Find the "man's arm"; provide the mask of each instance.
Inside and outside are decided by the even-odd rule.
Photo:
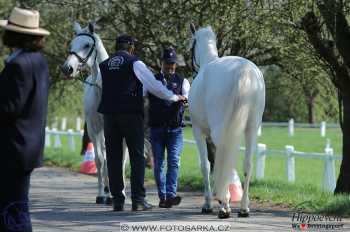
[[[172,91],[168,90],[160,81],[156,80],[156,79],[153,74],[146,66],[142,61],[136,61],[133,65],[133,69],[136,76],[140,81],[143,85],[144,93],[148,91],[149,92],[162,99],[176,102],[177,101],[181,100],[179,96],[175,95]]]
[[[182,89],[182,95],[188,99],[188,97],[190,89],[190,85],[188,80],[186,79],[183,80]]]

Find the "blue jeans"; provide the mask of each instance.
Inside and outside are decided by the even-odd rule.
[[[162,127],[152,127],[150,130],[150,136],[151,142],[154,158],[154,174],[158,190],[158,195],[160,199],[164,199],[176,196],[177,186],[177,181],[180,163],[180,156],[182,151],[183,145],[183,133],[181,127],[174,128]],[[164,166],[165,150],[167,148],[167,171],[165,176]]]

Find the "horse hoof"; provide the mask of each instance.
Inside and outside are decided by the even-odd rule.
[[[238,217],[244,217],[245,218],[249,217],[249,212],[245,211],[239,211],[238,213]]]
[[[219,219],[226,219],[230,217],[230,212],[219,211],[218,216]]]
[[[96,199],[96,204],[106,204],[107,199],[106,201],[107,198],[102,196],[101,196],[97,196]]]
[[[105,198],[105,204],[108,205],[112,205],[113,201],[113,198],[108,196],[108,197]]]
[[[202,208],[202,212],[201,210],[202,214],[210,214],[214,211],[213,210],[212,208]]]

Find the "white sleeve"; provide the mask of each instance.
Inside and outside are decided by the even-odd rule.
[[[190,84],[188,80],[186,79],[183,80],[182,89],[182,95],[186,97],[188,99],[189,92],[190,88]]]
[[[173,93],[173,92],[169,90],[159,81],[155,78],[153,74],[146,66],[142,61],[135,61],[133,65],[133,69],[136,76],[140,81],[143,85],[143,89],[144,95],[147,91],[162,99],[167,100],[174,101],[178,101],[178,96]]]

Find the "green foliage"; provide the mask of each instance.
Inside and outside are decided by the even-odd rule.
[[[112,54],[115,49],[114,39],[117,35],[123,33],[129,33],[138,39],[136,50],[137,55],[156,72],[160,69],[160,57],[162,49],[167,46],[174,46],[182,58],[182,66],[177,70],[187,77],[193,77],[189,47],[190,32],[188,28],[190,22],[194,22],[197,27],[211,25],[217,34],[217,42],[220,55],[233,55],[242,56],[250,59],[266,70],[265,75],[267,91],[267,104],[264,120],[273,121],[285,121],[292,117],[299,121],[337,121],[338,110],[336,92],[329,81],[328,74],[320,61],[314,58],[314,51],[310,47],[303,33],[296,25],[305,12],[313,7],[313,0],[303,1],[248,1],[244,0],[226,1],[213,0],[209,1],[189,0],[190,1],[179,0],[163,1],[159,0],[147,1],[89,0],[56,1],[46,0],[28,0],[22,1],[0,0],[0,16],[5,19],[14,5],[35,8],[41,11],[42,26],[51,31],[51,35],[47,39],[44,52],[49,62],[52,83],[50,91],[49,118],[50,123],[54,116],[73,116],[82,115],[82,106],[83,85],[76,80],[64,80],[60,67],[67,56],[69,42],[73,37],[72,25],[75,20],[84,26],[91,21],[97,21],[99,27],[98,31],[107,49],[108,53]],[[9,51],[2,48],[0,50],[0,58],[4,58]]]

